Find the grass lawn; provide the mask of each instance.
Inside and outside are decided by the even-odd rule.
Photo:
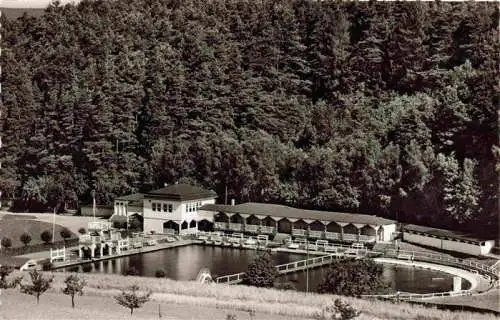
[[[78,233],[78,229],[83,227],[83,228],[87,229],[88,223],[89,221],[93,221],[93,217],[82,216],[60,215],[56,215],[56,224],[66,227],[76,234]],[[53,220],[53,215],[50,213],[38,213],[20,214],[16,213],[0,212],[0,224],[2,220],[17,219],[34,219],[52,224]],[[96,218],[98,220],[100,219]]]
[[[438,298],[428,301],[432,302],[444,304],[470,306],[500,312],[500,289],[494,289],[482,294],[473,296],[449,297],[442,298]]]
[[[36,304],[35,298],[21,293],[17,290],[4,290],[0,298],[1,303],[0,310],[0,320],[23,319],[63,319],[67,320],[92,319],[159,319],[159,310],[161,314],[161,319],[172,320],[190,320],[207,319],[214,320],[218,319],[225,320],[228,314],[234,314],[239,319],[250,319],[248,311],[227,310],[218,308],[173,304],[155,301],[148,302],[142,308],[134,310],[132,318],[129,310],[117,304],[113,297],[105,297],[87,294],[75,298],[76,309],[72,309],[69,296],[52,292],[41,296],[39,305]],[[295,320],[300,318],[292,318],[260,313],[257,313],[254,319],[265,320]]]
[[[158,305],[160,304],[163,315],[162,319],[226,319],[227,313],[236,314],[238,320],[250,318],[248,310],[255,310],[256,315],[252,320],[283,319],[311,319],[313,315],[327,305],[331,304],[337,296],[270,289],[262,289],[244,286],[204,285],[194,282],[184,282],[165,279],[113,275],[91,274],[83,275],[87,283],[84,296],[76,298],[77,309],[73,312],[70,308],[70,299],[62,294],[63,282],[68,273],[54,272],[55,280],[49,293],[41,297],[40,305],[36,306],[35,298],[23,295],[13,289],[5,290],[0,299],[4,303],[0,308],[0,319],[32,319],[35,311],[38,319],[117,319],[129,316],[128,310],[117,305],[113,298],[120,290],[136,283],[143,290],[149,289],[153,291],[152,301],[131,318],[140,319],[158,319]],[[454,312],[403,303],[394,304],[390,302],[341,297],[363,313],[358,320],[395,319],[443,320],[496,319],[495,315],[466,312]],[[25,280],[29,274],[16,271],[14,275],[24,274]],[[19,307],[20,304],[27,307]]]
[[[44,242],[40,239],[40,235],[43,231],[48,230],[52,233],[52,223],[41,221],[32,218],[28,219],[8,218],[8,216],[4,216],[0,221],[0,238],[6,237],[10,238],[12,242],[12,247],[21,247],[25,245],[20,241],[20,237],[24,232],[28,232],[32,239],[29,245],[36,245]],[[64,227],[56,224],[55,229],[55,241],[59,241],[64,239],[60,236],[60,232]],[[73,238],[77,237],[76,233],[72,237]]]

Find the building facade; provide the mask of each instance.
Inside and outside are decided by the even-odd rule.
[[[403,227],[403,239],[404,241],[449,251],[459,252],[472,255],[488,255],[495,244],[495,240],[481,239],[474,235],[448,230],[433,228],[410,224]]]
[[[319,211],[299,209],[281,205],[261,203],[245,203],[238,205],[214,205],[210,204],[203,206],[201,210],[205,216],[210,217],[208,221],[213,222],[213,229],[226,232],[239,232],[259,234],[269,234],[283,233],[298,237],[321,239],[344,242],[365,242],[369,243],[382,242],[389,242],[393,240],[396,232],[396,221],[369,215]]]
[[[174,184],[161,189],[155,190],[143,195],[143,206],[144,232],[167,233],[186,234],[195,233],[198,229],[198,222],[205,218],[198,213],[199,209],[204,205],[209,204],[214,204],[217,196],[215,192],[186,184]]]

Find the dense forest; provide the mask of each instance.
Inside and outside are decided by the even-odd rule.
[[[281,203],[299,207],[375,214],[404,221],[436,226],[483,229],[496,234],[498,226],[498,173],[500,156],[498,138],[499,71],[498,6],[496,2],[383,2],[184,0],[144,0],[96,1],[84,0],[76,6],[53,4],[39,17],[2,18],[2,47],[1,166],[0,183],[3,199],[15,199],[15,210],[48,210],[65,203],[73,206],[90,201],[93,188],[100,204],[110,203],[115,196],[162,187],[164,183],[187,182],[211,188],[220,195],[219,202],[234,198],[239,202],[247,201]]]

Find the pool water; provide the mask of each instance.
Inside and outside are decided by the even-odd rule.
[[[157,270],[164,269],[168,278],[179,280],[194,280],[201,269],[205,267],[209,269],[214,277],[242,272],[246,271],[248,265],[258,253],[254,250],[248,250],[197,245],[191,245],[140,254],[60,269],[61,271],[102,273],[113,274],[124,274],[130,267],[136,269],[140,276],[154,277]],[[416,293],[425,293],[451,291],[453,287],[453,275],[443,272],[391,264],[383,264],[383,280],[391,286],[396,291]],[[328,267],[314,269],[309,271],[309,291],[316,291],[320,283],[328,271]],[[306,291],[306,271],[301,271],[296,273],[284,275],[283,280],[292,282],[297,290]],[[285,253],[271,253],[276,265],[305,259],[304,255]],[[462,278],[462,289],[470,289],[470,283]]]

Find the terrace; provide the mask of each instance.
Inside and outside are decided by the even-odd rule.
[[[270,235],[278,233],[290,234],[295,237],[305,237],[313,239],[320,239],[349,242],[382,242],[391,241],[395,227],[395,221],[367,215],[305,210],[279,205],[256,203],[247,203],[238,205],[217,205],[211,204],[205,205],[200,209],[214,214],[214,229],[218,231],[233,232],[243,232],[249,234],[265,234]]]

